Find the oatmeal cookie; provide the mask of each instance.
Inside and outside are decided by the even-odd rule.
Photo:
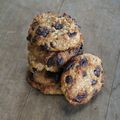
[[[85,104],[89,102],[93,96],[97,95],[97,93],[101,90],[103,83],[103,70],[102,63],[101,59],[96,56],[93,55],[88,53],[86,53],[82,55],[79,55],[71,59],[64,67],[64,69],[61,78],[61,89],[66,98],[70,103],[74,105],[81,104]]]
[[[31,43],[35,43],[37,45],[45,48],[50,51],[62,51],[73,48],[78,45],[81,41],[81,35],[80,29],[75,20],[68,15],[64,13],[63,15],[56,14],[48,12],[49,13],[43,13],[36,16],[33,20],[32,24],[31,24],[29,29],[28,32],[27,40],[31,42]]]

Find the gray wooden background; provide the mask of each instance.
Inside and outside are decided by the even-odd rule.
[[[120,120],[120,0],[0,0],[0,120]],[[92,101],[87,105],[83,106],[73,107],[67,103],[63,96],[57,96],[43,95],[29,86],[25,80],[27,66],[26,53],[27,55],[26,46],[27,43],[26,38],[28,27],[32,20],[35,15],[40,12],[44,12],[47,11],[52,11],[61,13],[65,12],[75,17],[79,24],[82,28],[82,32],[85,38],[85,47],[86,51],[97,55],[102,58],[106,75],[105,78],[105,85],[102,91],[99,96]]]

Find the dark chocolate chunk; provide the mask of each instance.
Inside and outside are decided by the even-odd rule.
[[[64,72],[65,72],[71,68],[74,64],[74,60],[71,60],[64,66],[63,71]]]
[[[49,67],[53,65],[57,65],[60,66],[64,64],[64,60],[61,56],[56,55],[52,56],[52,57],[48,59],[47,64],[48,68]]]
[[[69,84],[73,82],[72,75],[71,77],[70,75],[66,77],[65,82]]]
[[[77,102],[81,102],[83,99],[87,97],[87,93],[86,92],[84,93],[79,95],[79,94],[76,96],[74,100]]]
[[[34,80],[33,77],[33,73],[29,71],[28,70],[27,77],[28,82],[29,81],[33,81]]]
[[[52,26],[57,30],[59,30],[63,28],[63,24],[62,24],[58,22],[57,22],[53,25]]]
[[[80,48],[82,51],[83,47],[83,43],[81,43]]]
[[[91,85],[95,85],[97,82],[97,80],[92,79],[91,81]]]
[[[52,58],[49,58],[47,62],[47,66],[50,67],[56,63],[56,61],[54,57],[50,57]]]
[[[79,48],[75,48],[74,50],[74,54],[77,55],[79,52]]]
[[[26,39],[29,41],[31,41],[32,37],[31,33],[30,35],[29,33]]]
[[[36,31],[36,34],[41,36],[46,37],[49,33],[49,31],[47,27],[41,27],[39,26]]]
[[[94,71],[95,76],[99,77],[100,75],[101,70],[99,66],[98,65]]]
[[[32,68],[33,72],[36,72],[38,70],[36,68]]]
[[[56,59],[57,61],[57,65],[60,66],[64,64],[64,60],[61,56],[61,58],[57,57]]]
[[[48,71],[46,73],[46,77],[54,79],[54,80],[56,83],[60,82],[60,73],[56,72],[56,73]]]
[[[71,32],[73,33],[69,32],[67,33],[69,37],[73,37],[78,33],[76,32]]]
[[[82,66],[84,67],[87,66],[88,62],[87,58],[82,58],[84,59],[81,59],[79,63],[81,67]]]
[[[44,50],[48,50],[48,45],[46,44],[42,45],[40,45],[40,49]]]

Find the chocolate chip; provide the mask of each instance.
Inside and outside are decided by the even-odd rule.
[[[57,65],[60,66],[64,64],[64,60],[61,56],[61,58],[57,57]]]
[[[47,66],[50,67],[55,64],[55,60],[52,56],[51,58],[49,58],[47,62]]]
[[[83,67],[87,66],[88,62],[87,58],[82,58],[84,59],[81,59],[79,63],[81,67],[82,66]]]
[[[86,91],[85,93],[79,95],[79,94],[76,96],[74,100],[77,102],[81,102],[83,98],[84,99],[87,95]]]
[[[81,43],[80,48],[82,51],[83,47],[83,43]]]
[[[33,77],[33,73],[29,71],[28,70],[27,77],[28,82],[29,81],[33,81],[34,80]]]
[[[76,32],[71,32],[73,33],[69,32],[67,33],[69,37],[73,37],[78,33]]]
[[[40,45],[40,49],[44,50],[48,50],[48,45],[46,44],[42,45]]]
[[[64,60],[61,56],[57,55],[58,53],[48,59],[47,64],[48,68],[49,67],[53,65],[57,65],[58,67],[64,64]]]
[[[29,33],[26,39],[29,41],[31,41],[32,37],[31,33],[30,35]]]
[[[72,76],[67,76],[65,80],[66,84],[67,82],[68,84],[73,82]]]
[[[36,31],[36,34],[41,36],[45,37],[49,34],[49,30],[45,27],[40,27],[40,25]]]
[[[38,70],[36,68],[32,68],[33,72],[36,72]]]
[[[95,76],[99,77],[100,75],[101,70],[99,66],[98,65],[94,71]]]
[[[64,72],[66,72],[68,70],[74,65],[74,61],[72,60],[71,60],[64,66],[63,71]]]
[[[46,77],[54,79],[54,80],[56,83],[60,82],[60,73],[56,72],[56,73],[48,71],[46,73]]]
[[[59,30],[63,28],[63,24],[57,22],[53,25],[52,26],[57,30]]]
[[[58,75],[56,75],[55,74],[54,79],[56,83],[60,82],[60,76]]]
[[[97,80],[92,79],[91,81],[91,85],[95,85],[97,82]]]
[[[75,48],[74,50],[74,54],[77,55],[79,52],[79,48]]]
[[[83,77],[87,76],[87,75],[86,71],[82,71],[82,73]]]

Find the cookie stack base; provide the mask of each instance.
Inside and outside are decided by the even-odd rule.
[[[60,88],[60,85],[59,84],[53,85],[46,85],[35,82],[34,78],[33,77],[33,73],[29,71],[28,70],[27,77],[27,81],[32,87],[37,89],[40,90],[41,93],[45,94],[58,95],[62,94],[62,92]]]

